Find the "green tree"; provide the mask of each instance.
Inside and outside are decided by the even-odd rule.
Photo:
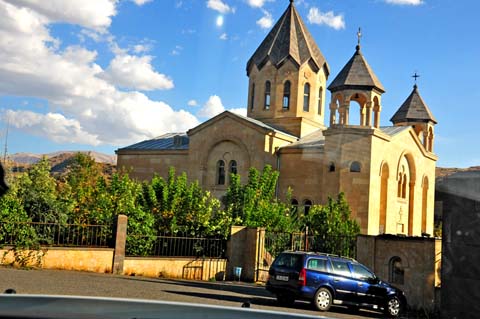
[[[18,180],[18,185],[16,194],[28,217],[35,222],[62,223],[66,221],[67,215],[64,210],[61,199],[58,197],[56,180],[50,174],[50,165],[47,159],[43,158],[41,161],[34,165],[25,173],[20,176]]]
[[[356,236],[360,233],[360,228],[356,220],[350,218],[351,212],[345,197],[344,193],[340,193],[336,200],[329,197],[326,205],[314,205],[310,210],[308,215],[304,217],[305,224],[309,226],[315,237],[315,242],[311,244],[310,249],[314,249],[319,251],[347,256],[354,256],[355,250]]]
[[[255,168],[250,168],[249,172],[248,181],[244,186],[241,183],[239,175],[231,175],[231,182],[224,199],[225,206],[228,213],[236,223],[250,227],[264,227],[268,230],[281,231],[290,231],[297,228],[296,220],[291,214],[291,207],[288,193],[286,202],[279,201],[275,195],[276,187],[279,175],[277,171],[273,170],[271,166],[266,165],[261,173]]]

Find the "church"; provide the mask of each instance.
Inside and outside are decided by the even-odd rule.
[[[351,58],[327,86],[331,70],[325,58],[296,9],[294,1],[290,0],[288,7],[246,64],[246,72],[249,79],[247,117],[226,111],[185,132],[168,133],[153,139],[140,142],[117,150],[117,167],[129,169],[131,178],[148,181],[155,174],[166,177],[170,167],[174,166],[178,173],[186,172],[190,180],[198,180],[201,186],[221,198],[228,188],[230,173],[239,173],[244,181],[251,166],[261,170],[267,164],[280,171],[277,195],[283,199],[289,187],[293,190],[292,203],[307,215],[311,205],[326,203],[328,197],[336,197],[339,192],[344,192],[352,211],[352,216],[357,220],[364,235],[392,234],[410,236],[433,235],[435,166],[437,158],[433,151],[435,118],[420,95],[417,84],[389,120],[393,126],[380,126],[382,111],[382,99],[385,89],[363,55],[359,40]],[[358,112],[359,123],[350,122],[350,112]]]

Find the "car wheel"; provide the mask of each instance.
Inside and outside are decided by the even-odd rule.
[[[286,293],[280,293],[282,294],[277,294],[277,301],[280,306],[286,306],[288,307],[293,305],[295,301],[295,299],[293,295]]]
[[[401,303],[400,301],[396,296],[389,298],[387,302],[385,312],[389,317],[393,318],[397,318],[399,315],[401,311]]]
[[[326,288],[320,288],[316,293],[314,299],[314,304],[317,309],[321,311],[328,311],[330,308],[333,302],[333,300],[331,292]]]

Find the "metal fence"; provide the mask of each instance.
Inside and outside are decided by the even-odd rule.
[[[356,237],[342,236],[333,237],[321,235],[311,235],[306,232],[283,233],[275,232],[265,232],[265,250],[273,256],[277,256],[281,252],[285,250],[310,251],[322,252],[355,258],[356,256]]]
[[[159,236],[128,235],[127,239],[126,256],[146,256],[169,257],[200,257],[225,258],[227,241],[224,237],[205,237],[193,236],[184,232],[168,233],[166,232]]]
[[[52,223],[32,222],[0,222],[0,245],[15,245],[28,243],[33,245],[67,247],[107,247],[111,246],[112,234],[112,225],[106,225],[67,224]]]

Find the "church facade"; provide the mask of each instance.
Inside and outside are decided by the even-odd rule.
[[[143,141],[117,150],[117,167],[129,169],[131,177],[146,181],[156,174],[166,177],[170,166],[175,167],[177,172],[186,172],[190,180],[198,180],[202,187],[209,190],[217,197],[224,195],[228,187],[230,173],[238,173],[245,179],[251,166],[261,169],[268,164],[279,171],[278,196],[283,197],[289,187],[293,190],[292,202],[306,213],[311,205],[323,203],[343,191],[364,235],[395,234],[410,236],[433,235],[434,193],[436,156],[433,151],[435,119],[420,95],[417,85],[391,118],[392,126],[384,127],[380,126],[384,88],[364,57],[359,42],[352,57],[329,85],[330,68],[291,0],[289,6],[249,60],[246,69],[249,79],[247,117],[226,111],[186,132],[166,134],[151,140]],[[351,111],[359,113],[359,123],[351,123],[350,118]]]

